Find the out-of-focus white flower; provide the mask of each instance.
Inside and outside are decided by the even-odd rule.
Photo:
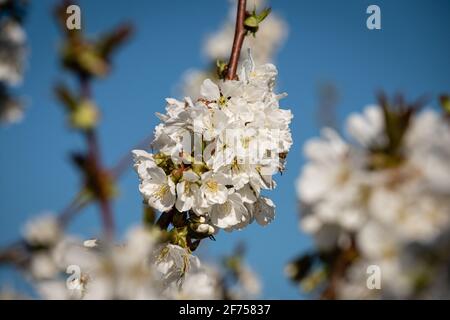
[[[93,248],[98,246],[98,240],[96,239],[88,239],[90,240],[85,240],[83,243],[84,246],[88,248]]]
[[[185,249],[179,246],[171,244],[169,244],[160,249],[157,253],[156,258],[156,262],[157,270],[162,274],[164,278],[169,279],[180,279],[184,274],[189,272],[192,270],[197,270],[200,266],[200,262],[197,257],[193,256]]]
[[[53,279],[49,280],[41,281],[35,284],[36,291],[40,298],[47,300],[62,300],[81,299],[81,291],[77,290],[68,290],[64,281]]]
[[[10,19],[5,19],[0,22],[0,80],[9,84],[14,85],[18,84],[22,79],[24,66],[24,62],[26,54],[26,35],[20,24]]]
[[[342,140],[336,132],[331,129],[323,129],[321,139],[314,139],[306,143],[304,150],[306,155],[310,161],[306,164],[300,177],[297,182],[297,191],[302,202],[309,207],[314,207],[314,216],[306,216],[302,224],[308,229],[315,231],[324,224],[338,223],[347,229],[353,229],[359,227],[366,217],[360,208],[364,206],[365,190],[364,185],[358,176],[357,166],[361,164],[351,157],[349,145]]]
[[[247,36],[244,41],[243,49],[251,48],[254,53],[254,59],[257,64],[262,64],[272,62],[276,53],[283,44],[287,36],[288,30],[286,22],[278,15],[272,12],[264,21],[255,36]],[[210,35],[205,42],[204,51],[209,60],[213,61],[220,60],[228,60],[234,38],[235,18],[234,2],[230,12],[229,19],[218,31]],[[257,4],[253,1],[248,1],[248,10],[251,11],[254,9],[260,10],[264,8],[264,3],[259,0]]]
[[[231,287],[229,294],[232,299],[253,299],[261,294],[262,286],[261,282],[254,270],[246,264],[242,262],[236,270],[234,270],[236,278],[236,282],[235,286]]]
[[[25,226],[23,231],[23,235],[25,239],[30,245],[37,246],[53,246],[59,241],[62,234],[61,228],[57,219],[54,215],[46,214],[35,218],[29,221]]]
[[[46,253],[37,253],[33,255],[31,260],[30,271],[32,275],[35,279],[49,279],[54,277],[58,274],[59,270],[57,266],[55,265],[54,261],[50,255]]]
[[[348,181],[347,178],[350,172],[349,164],[347,160],[349,149],[348,145],[340,138],[338,134],[331,129],[324,129],[322,132],[322,138],[309,140],[305,145],[304,149],[306,155],[310,161],[306,165],[303,170],[302,176],[299,178],[297,191],[301,200],[307,203],[313,203],[321,200],[328,195],[333,193],[334,190],[340,189],[342,185]]]
[[[0,87],[0,124],[11,124],[20,122],[23,118],[24,114],[24,106],[23,102],[19,100],[2,93]]]
[[[394,110],[383,110],[377,106],[370,106],[361,114],[352,114],[347,121],[347,130],[353,142],[346,142],[330,129],[324,129],[322,138],[306,143],[305,150],[308,160],[297,183],[298,194],[305,211],[301,224],[303,230],[313,235],[320,250],[345,249],[350,247],[352,238],[359,257],[349,268],[337,287],[338,298],[367,298],[372,297],[405,298],[418,294],[414,289],[424,270],[439,267],[417,254],[416,246],[422,246],[425,253],[434,250],[433,245],[447,233],[450,227],[450,183],[450,128],[446,120],[435,112],[430,110],[415,114],[409,119]],[[365,288],[366,270],[361,268],[377,264],[381,269],[384,289],[371,292]],[[431,283],[434,276],[428,274],[427,281]],[[386,117],[391,117],[390,122],[386,123]],[[395,112],[386,116],[385,112]]]
[[[440,117],[437,113],[429,110],[423,112],[412,120],[413,122],[411,129],[406,138],[406,144],[411,153],[410,158],[411,163],[413,163],[415,167],[419,167],[425,181],[426,187],[439,194],[445,196],[449,195],[450,189],[450,164],[448,160],[450,157],[450,150],[448,146],[450,142],[450,132],[448,122],[445,118]]]
[[[386,137],[383,132],[385,127],[384,123],[383,114],[380,107],[371,105],[365,108],[363,114],[354,113],[349,116],[346,127],[347,131],[352,138],[358,142],[361,146],[366,147],[370,147],[376,145],[380,145],[386,142]]]
[[[176,299],[201,300],[211,300],[220,298],[220,290],[217,275],[208,269],[204,268],[203,270],[195,272],[187,273],[184,278],[182,282],[181,288],[174,282],[166,291],[166,295],[167,295]]]
[[[173,244],[160,244],[160,232],[155,230],[142,227],[131,228],[126,236],[124,244],[116,246],[103,241],[100,246],[86,246],[84,242],[72,237],[66,236],[54,247],[46,252],[33,254],[30,272],[33,277],[37,291],[43,299],[158,299],[213,299],[218,297],[218,277],[212,271],[202,267],[198,258],[192,255],[188,250]]]
[[[261,283],[256,274],[249,266],[244,265],[241,269],[239,273],[239,280],[243,288],[248,295],[253,297],[257,296],[261,293],[262,287]]]
[[[7,285],[2,285],[2,287],[0,289],[0,300],[26,300],[30,298],[24,294],[18,292],[14,287]],[[0,0],[0,4],[1,2],[3,0]]]

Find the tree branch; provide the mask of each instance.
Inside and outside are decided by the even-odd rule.
[[[243,42],[245,38],[246,32],[244,24],[246,13],[246,0],[239,0],[237,9],[237,13],[235,31],[232,49],[227,70],[226,80],[233,80],[237,79],[237,71],[240,54],[242,48]]]
[[[108,190],[105,190],[105,183],[103,179],[104,174],[108,174],[106,170],[103,167],[101,160],[99,147],[96,133],[94,130],[90,130],[86,133],[86,137],[88,145],[88,156],[90,160],[94,167],[94,176],[93,183],[95,190],[95,192],[98,198],[100,209],[105,231],[107,237],[112,237],[114,230],[114,223],[112,210],[109,197]]]
[[[113,236],[114,230],[114,221],[108,192],[105,189],[103,177],[108,172],[104,168],[102,163],[100,150],[95,129],[91,129],[85,132],[85,137],[88,147],[88,158],[93,168],[93,184],[94,190],[98,199],[99,205],[105,233],[108,238]],[[79,78],[81,95],[86,99],[91,99],[92,94],[89,77],[81,75]]]

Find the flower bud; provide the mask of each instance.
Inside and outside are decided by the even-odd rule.
[[[86,100],[77,105],[77,106],[70,114],[70,122],[71,126],[75,128],[84,130],[91,129],[96,126],[99,116],[97,108],[92,101]]]
[[[211,225],[207,224],[199,224],[197,227],[196,232],[205,234],[212,235],[214,233],[215,229]]]

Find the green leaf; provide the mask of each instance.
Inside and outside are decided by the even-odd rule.
[[[217,60],[216,63],[216,71],[219,78],[220,79],[224,79],[225,77],[228,66],[228,63],[220,60]]]
[[[262,22],[270,13],[271,12],[271,8],[266,8],[256,17],[258,21],[258,23]]]
[[[102,57],[107,58],[111,55],[111,53],[115,50],[127,40],[129,39],[133,32],[133,28],[131,24],[124,24],[117,27],[117,28],[106,34],[100,39],[96,45],[99,52]]]
[[[255,36],[255,35],[259,28],[259,24],[270,14],[271,10],[270,8],[265,8],[267,9],[262,10],[258,15],[254,9],[251,13],[248,13],[247,11],[247,15],[244,21],[244,25],[247,31]]]
[[[88,100],[84,100],[79,103],[76,107],[70,114],[70,123],[73,128],[84,130],[88,130],[94,128],[98,122],[99,115],[98,110],[96,106],[93,102]]]
[[[244,20],[245,27],[246,26],[252,28],[257,28],[260,21],[256,16],[252,15],[248,17]]]

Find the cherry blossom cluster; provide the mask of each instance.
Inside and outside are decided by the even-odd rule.
[[[277,68],[271,64],[255,66],[250,56],[243,65],[239,74],[239,80],[219,81],[215,83],[209,79],[204,81],[200,90],[200,97],[195,101],[187,97],[182,101],[167,98],[166,114],[158,114],[162,122],[155,129],[155,138],[152,145],[158,152],[152,154],[139,150],[134,151],[135,167],[140,179],[139,189],[148,205],[162,212],[166,212],[175,209],[179,212],[190,212],[194,218],[198,218],[197,232],[211,234],[218,228],[230,231],[243,228],[254,220],[264,226],[274,218],[275,206],[271,200],[261,195],[261,191],[273,189],[276,185],[272,178],[273,175],[283,170],[286,156],[292,143],[289,126],[292,116],[290,110],[279,109],[279,100],[285,95],[277,95],[274,91]]]
[[[348,257],[349,267],[345,274],[340,274],[334,298],[358,298],[381,297],[387,298],[434,297],[448,297],[449,292],[448,279],[437,279],[436,274],[445,274],[449,264],[447,254],[442,255],[448,248],[448,233],[450,226],[450,129],[447,119],[434,110],[426,110],[419,113],[415,108],[390,108],[386,105],[367,107],[362,114],[352,114],[347,121],[348,141],[330,128],[323,129],[321,137],[310,140],[304,147],[307,162],[298,180],[297,189],[303,209],[301,228],[315,238],[319,252],[340,252],[341,257]],[[382,276],[382,290],[369,290],[366,283],[367,269],[371,265],[379,266]]]

